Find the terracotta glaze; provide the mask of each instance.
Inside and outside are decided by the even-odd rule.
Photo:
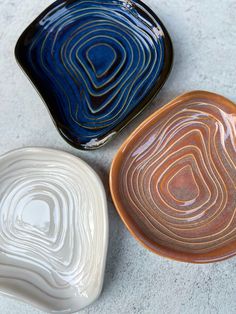
[[[202,263],[219,261],[236,255],[236,108],[235,104],[220,95],[202,91],[194,91],[178,97],[157,111],[141,124],[125,142],[119,150],[112,164],[110,175],[110,187],[114,203],[122,219],[132,234],[146,247],[157,254],[180,261]]]

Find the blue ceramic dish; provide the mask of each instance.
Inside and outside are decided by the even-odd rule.
[[[18,40],[15,51],[16,58],[43,98],[60,133],[72,145],[81,149],[93,149],[101,146],[107,142],[147,105],[160,89],[166,80],[171,68],[173,55],[171,40],[164,26],[155,14],[144,4],[138,0],[127,1],[113,0],[91,0],[87,1],[79,0],[58,0],[44,11],[24,32]]]

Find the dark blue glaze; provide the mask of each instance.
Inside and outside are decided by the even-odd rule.
[[[81,1],[76,0],[66,1],[59,0],[43,12],[24,32],[17,43],[15,53],[18,61],[40,93],[50,111],[57,128],[66,140],[75,147],[83,149],[91,149],[96,148],[104,144],[129,122],[156,94],[164,83],[170,71],[172,60],[172,45],[167,32],[162,24],[152,11],[140,1],[99,0]]]

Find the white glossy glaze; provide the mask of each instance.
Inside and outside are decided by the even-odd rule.
[[[108,238],[108,228],[107,205],[103,185],[94,171],[83,161],[67,153],[50,149],[38,148],[26,148],[11,152],[0,157],[0,288],[1,292],[23,300],[49,312],[58,312],[69,313],[74,312],[92,303],[100,294],[103,282]]]

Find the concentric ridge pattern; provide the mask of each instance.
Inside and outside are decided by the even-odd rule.
[[[106,202],[103,186],[94,171],[85,163],[79,159],[63,152],[45,149],[28,148],[12,152],[0,158],[0,291],[24,300],[47,311],[69,313],[74,312],[93,302],[99,295],[102,287],[107,246],[107,232],[108,228]]]
[[[226,99],[218,95],[205,92],[192,92],[176,99],[155,113],[140,126],[123,145],[113,163],[111,174],[111,187],[114,201],[119,212],[130,230],[146,246],[157,253],[162,255],[184,261],[197,262],[210,262],[223,259],[236,254],[236,106]]]
[[[139,1],[107,0],[75,0],[63,1],[59,0],[42,13],[26,30],[19,39],[15,50],[17,59],[40,93],[45,101],[60,132],[69,143],[79,148],[86,149],[96,148],[104,144],[149,102],[158,91],[164,83],[169,73],[172,61],[172,48],[170,39],[164,27],[152,11]]]

